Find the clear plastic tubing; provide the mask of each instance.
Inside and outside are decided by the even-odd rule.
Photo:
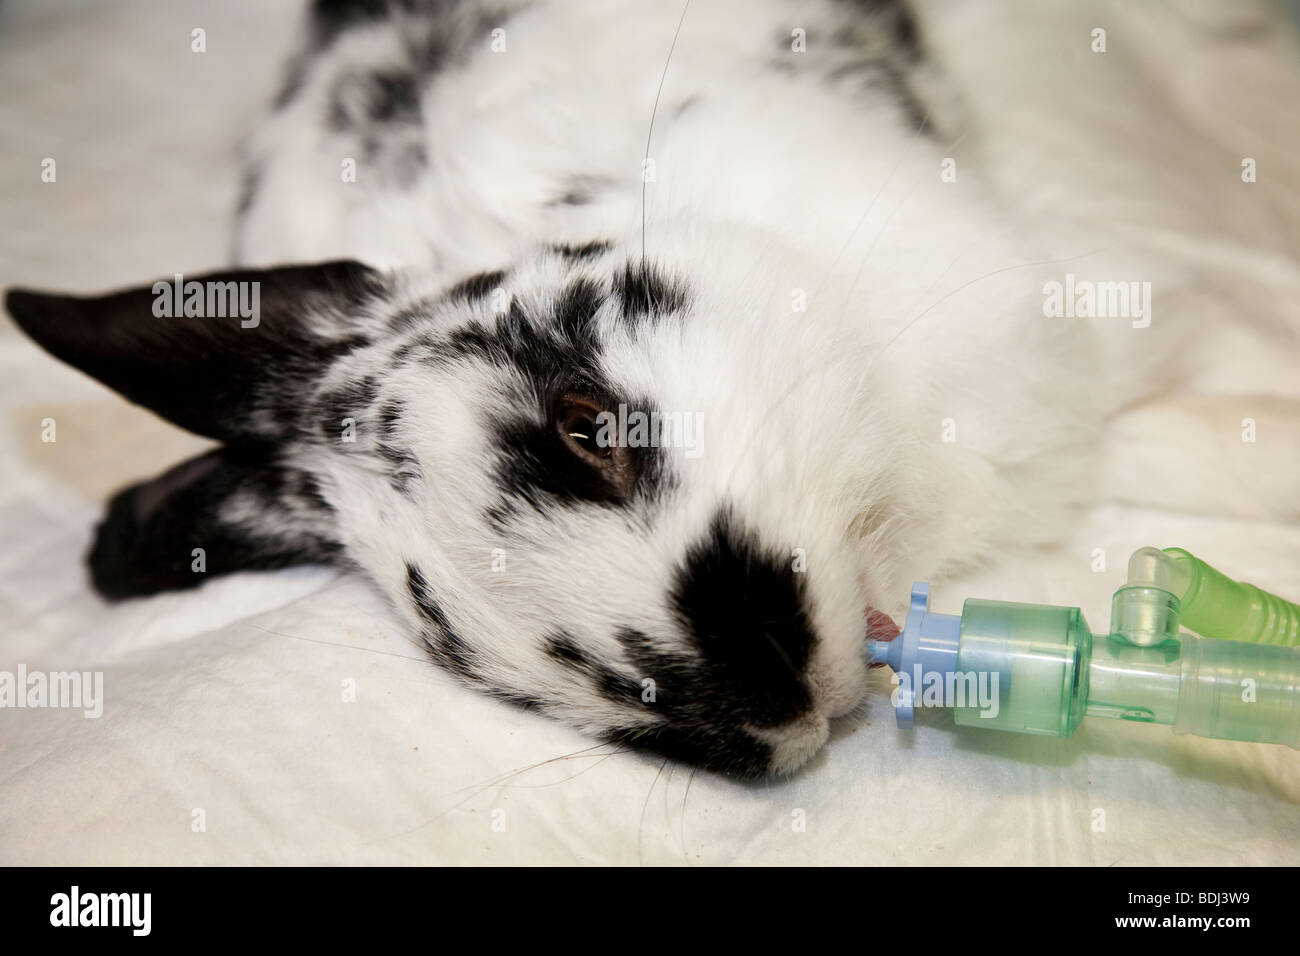
[[[1203,636],[1226,640],[1292,646],[1300,645],[1300,607],[1248,583],[1234,581],[1183,549],[1171,548],[1161,551],[1154,548],[1141,548],[1130,559],[1127,587],[1153,587],[1172,594],[1179,599],[1181,626]]]
[[[1078,608],[967,599],[960,616],[930,613],[928,584],[915,585],[906,625],[893,641],[868,642],[869,659],[892,666],[900,685],[894,701],[900,726],[910,728],[916,708],[931,706],[952,708],[956,724],[1062,737],[1071,735],[1086,715],[1168,725],[1178,734],[1282,744],[1300,749],[1300,648],[1206,638],[1179,632],[1179,598],[1165,587],[1130,585],[1115,593],[1112,628],[1126,629],[1146,642],[1138,643],[1124,633],[1094,636]],[[1150,582],[1170,586],[1168,579]]]

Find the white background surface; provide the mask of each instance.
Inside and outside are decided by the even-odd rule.
[[[925,715],[911,736],[895,730],[881,671],[865,718],[843,723],[817,759],[791,779],[744,785],[589,741],[568,729],[457,687],[391,624],[387,608],[364,581],[319,568],[215,579],[199,591],[109,606],[89,590],[82,561],[105,498],[123,484],[154,474],[203,446],[50,358],[0,322],[0,668],[104,670],[107,701],[98,721],[60,710],[0,710],[0,862],[9,863],[855,863],[1079,863],[1083,864],[1300,863],[1300,754],[1286,749],[1174,737],[1167,729],[1089,720],[1069,741],[956,729],[943,716]],[[225,264],[237,186],[237,144],[272,93],[296,15],[292,5],[269,4],[254,35],[222,4],[6,4],[0,8],[0,284],[92,291]],[[1235,575],[1294,597],[1300,590],[1300,525],[1292,518],[1172,511],[1108,504],[1090,513],[1059,551],[1025,567],[1005,566],[935,588],[937,610],[955,612],[965,595],[1081,605],[1095,629],[1103,628],[1129,552],[1142,544],[1181,545]],[[1235,438],[1240,411],[1215,401],[1186,413]],[[1251,495],[1252,467],[1224,457],[1223,479],[1245,499]],[[1300,400],[1281,384],[1260,386],[1284,416],[1300,421]],[[189,29],[208,29],[208,53],[189,52]],[[58,184],[40,183],[40,160],[57,158]],[[40,442],[41,419],[57,419],[58,442]],[[356,680],[357,702],[341,702],[345,679]],[[1109,556],[1105,573],[1090,570],[1098,547]],[[195,807],[206,813],[206,833],[190,829]],[[796,811],[804,811],[806,833],[791,828]],[[491,829],[503,809],[505,832]]]

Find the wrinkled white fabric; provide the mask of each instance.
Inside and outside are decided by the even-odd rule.
[[[107,495],[204,447],[40,352],[5,322],[0,327],[0,669],[103,671],[105,707],[98,720],[61,709],[0,709],[0,863],[423,863],[1300,864],[1300,754],[1284,748],[1175,737],[1167,728],[1090,720],[1069,741],[958,729],[940,714],[923,714],[912,734],[896,730],[880,670],[865,718],[841,722],[826,749],[792,778],[745,785],[588,740],[568,729],[454,685],[394,623],[379,597],[360,579],[315,567],[213,580],[200,590],[108,606],[88,588],[82,560]],[[237,145],[274,87],[296,12],[272,3],[256,48],[228,45],[229,4],[170,3],[159,7],[31,4],[0,7],[0,209],[0,284],[95,290],[153,278],[160,266],[200,269],[225,264],[237,186]],[[1129,552],[1145,544],[1184,546],[1234,575],[1295,597],[1300,576],[1300,525],[1276,522],[1108,504],[1093,510],[1059,551],[1023,567],[1008,563],[935,589],[935,608],[954,613],[968,596],[1078,605],[1100,630]],[[208,52],[195,62],[188,35],[206,27]],[[40,161],[57,158],[58,184],[40,182]],[[117,43],[142,34],[155,38],[153,49]],[[40,441],[45,418],[56,420],[57,441]],[[1296,394],[1278,394],[1276,402],[1300,415]],[[1106,551],[1106,571],[1092,570],[1096,547]]]

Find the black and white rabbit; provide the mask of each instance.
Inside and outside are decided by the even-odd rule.
[[[223,446],[115,497],[89,559],[96,587],[114,600],[198,585],[190,549],[205,548],[208,574],[321,561],[353,566],[371,577],[441,664],[470,684],[598,735],[739,776],[791,771],[826,742],[830,720],[863,704],[867,623],[899,609],[909,583],[1056,537],[1061,516],[1088,496],[1096,436],[1107,416],[1176,376],[1178,345],[1215,307],[1173,314],[1202,291],[1197,280],[1107,234],[1021,210],[956,146],[979,128],[902,2],[726,2],[476,3],[469,0],[316,0],[306,42],[268,119],[252,138],[236,248],[241,270],[191,280],[256,285],[257,319],[155,314],[171,280],[97,298],[10,291],[8,311],[43,347],[162,416]],[[1163,312],[1071,320],[1045,316],[1043,284],[1069,272],[1088,279],[1155,282]]]

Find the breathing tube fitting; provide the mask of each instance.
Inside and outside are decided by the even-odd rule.
[[[911,729],[918,707],[951,708],[956,724],[1062,737],[1071,735],[1086,715],[1169,725],[1177,734],[1281,744],[1300,749],[1300,648],[1296,647],[1300,608],[1254,586],[1234,582],[1184,551],[1143,548],[1132,557],[1128,583],[1114,594],[1110,634],[1093,634],[1078,608],[969,599],[958,616],[931,612],[929,585],[921,581],[914,586],[903,631],[891,641],[868,641],[869,661],[889,665],[895,672],[894,704],[900,728]],[[1204,636],[1181,632],[1183,627],[1200,627]]]
[[[1133,588],[1154,588],[1177,597],[1180,611],[1172,626],[1176,637],[1178,624],[1205,637],[1233,641],[1290,646],[1300,645],[1300,607],[1248,583],[1234,581],[1183,549],[1170,548],[1163,551],[1147,547],[1135,552],[1129,562],[1127,585],[1116,593],[1112,611],[1112,630],[1116,633],[1125,633],[1115,628],[1121,595]],[[1136,631],[1128,637],[1136,644],[1160,637],[1160,632]],[[1126,626],[1138,624],[1127,613],[1118,623]]]

